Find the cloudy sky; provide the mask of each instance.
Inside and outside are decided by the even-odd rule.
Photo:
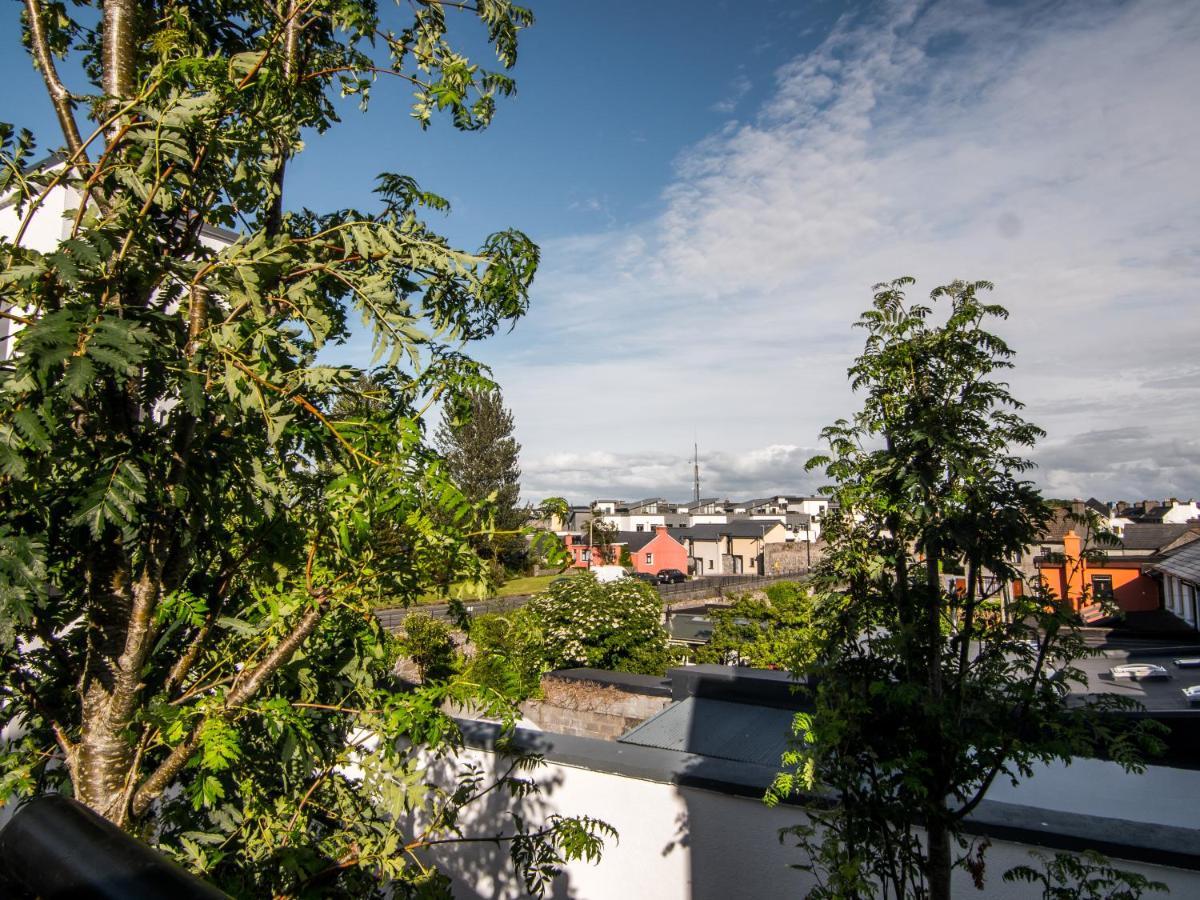
[[[802,470],[823,426],[857,408],[844,376],[863,339],[850,327],[879,281],[913,274],[918,294],[956,278],[989,279],[1012,316],[1001,331],[1018,353],[1012,391],[1049,435],[1036,452],[1038,480],[1049,495],[1128,498],[1200,495],[1200,315],[1196,310],[1200,273],[1200,4],[1186,0],[1047,2],[743,2],[542,0],[517,70],[521,93],[484,135],[459,135],[445,128],[414,137],[402,96],[380,100],[367,118],[309,145],[295,202],[318,207],[366,203],[372,172],[404,170],[454,201],[446,232],[469,245],[488,231],[514,224],[532,234],[544,251],[531,313],[513,333],[482,347],[516,416],[527,496],[689,497],[693,440],[699,443],[704,494],[735,496],[811,489],[821,481]],[[0,119],[25,122],[33,114],[10,95],[0,106]],[[364,348],[354,342],[338,358],[363,364]]]

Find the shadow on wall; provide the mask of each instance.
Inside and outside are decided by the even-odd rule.
[[[562,775],[550,774],[542,767],[524,771],[510,770],[512,759],[486,753],[455,756],[436,760],[428,767],[426,781],[447,786],[476,769],[484,777],[476,793],[483,793],[478,799],[467,804],[459,821],[464,842],[439,845],[422,850],[423,862],[434,864],[452,880],[452,895],[460,900],[504,900],[531,895],[510,855],[512,841],[496,840],[499,835],[512,835],[515,830],[514,814],[522,818],[531,828],[546,821],[551,813],[559,812],[550,799],[562,783]],[[564,871],[543,887],[545,900],[583,900],[572,886],[569,873]],[[513,796],[507,786],[492,787],[508,774],[538,783],[539,792],[520,797]],[[419,823],[409,822],[410,833],[419,833]]]

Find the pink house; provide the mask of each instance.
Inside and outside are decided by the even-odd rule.
[[[616,542],[623,545],[629,551],[635,572],[655,574],[665,569],[677,569],[685,574],[688,569],[688,560],[686,548],[670,534],[666,526],[654,526],[653,531],[619,532]]]

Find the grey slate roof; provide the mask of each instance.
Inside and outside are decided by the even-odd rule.
[[[769,766],[779,766],[782,754],[787,750],[795,711],[784,709],[696,697],[690,697],[668,707],[619,739],[620,743],[674,750],[710,757]]]
[[[1125,527],[1122,535],[1121,544],[1124,549],[1131,550],[1156,550],[1176,540],[1193,527],[1187,524],[1133,523]]]
[[[678,530],[675,534],[676,538],[682,540],[688,538],[700,541],[712,541],[724,536],[743,538],[758,537],[781,523],[774,519],[764,520],[738,519],[724,524],[701,524]]]
[[[623,544],[632,552],[636,552],[646,545],[658,535],[653,529],[648,531],[622,531],[618,532],[613,543],[619,544]]]
[[[1170,574],[1195,585],[1200,585],[1200,541],[1195,541],[1173,552],[1152,568],[1156,570]]]

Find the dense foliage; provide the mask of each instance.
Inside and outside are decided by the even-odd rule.
[[[414,613],[405,617],[401,635],[398,642],[402,653],[413,661],[417,668],[419,680],[423,683],[443,680],[453,671],[456,651],[452,628],[448,623],[425,614]]]
[[[758,668],[804,672],[815,660],[822,635],[817,629],[814,599],[803,584],[783,580],[764,588],[765,600],[752,595],[737,596],[729,606],[710,609],[709,616],[713,623],[711,639],[695,651],[696,662],[747,665]]]
[[[1007,313],[981,299],[991,284],[958,282],[933,290],[931,306],[906,301],[909,278],[877,287],[873,305],[857,323],[868,333],[865,348],[850,371],[853,387],[866,395],[861,412],[824,430],[831,453],[809,464],[824,467],[835,483],[822,530],[829,549],[816,571],[818,621],[824,636],[816,667],[815,713],[797,716],[798,745],[786,761],[795,768],[777,782],[778,792],[819,789],[838,798],[835,807],[811,809],[809,826],[794,829],[820,882],[815,897],[886,896],[949,898],[952,869],[962,864],[983,878],[983,848],[971,855],[961,825],[996,779],[1028,777],[1036,763],[1070,758],[1104,743],[1106,751],[1126,766],[1138,765],[1141,731],[1115,734],[1103,711],[1131,705],[1110,695],[1079,707],[1065,705],[1061,692],[1084,677],[1071,662],[1087,654],[1074,611],[1039,583],[1010,594],[1021,552],[1034,543],[1049,514],[1034,485],[1022,476],[1032,465],[1018,453],[1042,434],[1019,416],[1020,405],[997,376],[1011,366],[1012,350],[986,326]],[[964,591],[948,585],[942,573],[956,566],[966,573]],[[934,303],[949,307],[944,321],[934,320]]]
[[[439,706],[457,684],[397,694],[390,670],[397,649],[369,612],[376,600],[409,601],[429,588],[487,577],[471,541],[488,515],[456,486],[425,441],[422,415],[435,401],[459,412],[494,386],[465,349],[523,314],[539,254],[526,235],[502,230],[472,252],[455,249],[423,220],[448,204],[401,174],[380,175],[372,210],[287,211],[288,165],[308,137],[336,126],[338,93],[366,101],[378,75],[413,87],[413,118],[422,128],[440,111],[463,131],[488,125],[498,97],[512,93],[518,33],[533,17],[507,0],[403,6],[386,21],[371,0],[25,2],[22,35],[58,115],[66,149],[35,166],[31,135],[0,127],[0,192],[17,224],[0,245],[0,314],[20,329],[0,371],[0,719],[10,739],[0,750],[0,800],[63,790],[241,896],[370,895],[390,880],[398,893],[445,888],[427,853],[464,832],[460,811],[491,790],[477,771],[450,785],[425,783],[429,757],[453,755],[458,734]],[[604,827],[585,820],[515,818],[488,831],[510,845],[534,892],[564,856],[595,855]],[[361,370],[322,364],[318,355],[348,338],[352,325],[371,337],[379,368],[365,381]],[[496,51],[496,71],[467,60],[449,41],[450,24],[476,29],[475,45]],[[56,247],[36,249],[24,238],[47,215],[65,237]],[[63,56],[88,82],[69,91],[57,72]],[[528,782],[510,774],[502,777],[518,805]],[[52,204],[65,196],[68,217],[58,222]]]
[[[475,649],[474,655],[464,664],[463,677],[468,681],[518,702],[539,694],[541,676],[550,669],[547,657],[545,637],[540,622],[528,608],[521,608],[511,613],[479,616],[471,620],[470,637]]]
[[[589,574],[564,579],[551,585],[548,590],[534,597],[528,605],[529,613],[540,626],[545,642],[546,663],[550,669],[584,667],[662,675],[674,658],[667,644],[667,635],[662,623],[662,600],[655,588],[629,577],[601,584]]]

